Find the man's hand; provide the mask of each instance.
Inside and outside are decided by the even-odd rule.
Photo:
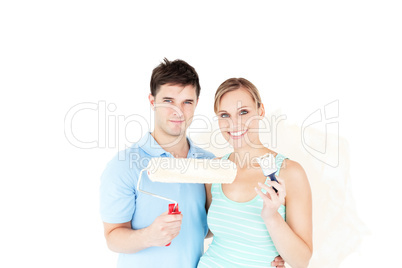
[[[275,257],[274,261],[271,262],[271,265],[272,267],[283,268],[285,267],[284,264],[285,263],[281,256],[277,255],[279,256]]]
[[[152,224],[147,228],[147,233],[149,237],[149,241],[151,242],[151,246],[164,246],[171,242],[180,232],[183,215],[181,214],[168,215],[167,211],[156,218]]]

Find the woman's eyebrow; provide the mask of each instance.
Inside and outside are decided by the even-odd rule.
[[[248,108],[250,106],[244,106],[237,108],[239,110],[244,108]],[[227,112],[226,110],[225,110],[220,110],[216,113]]]
[[[240,110],[239,109],[247,108],[249,106],[243,106],[239,108],[236,109]]]

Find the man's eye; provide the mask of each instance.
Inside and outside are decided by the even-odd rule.
[[[187,101],[183,103],[187,104],[192,104],[192,102],[190,101]]]
[[[164,102],[171,103],[173,101],[171,100],[164,100]]]

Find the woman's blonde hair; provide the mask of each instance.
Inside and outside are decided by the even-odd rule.
[[[244,78],[230,78],[223,82],[218,88],[215,94],[214,105],[214,112],[217,113],[219,104],[223,95],[229,92],[236,90],[240,88],[243,88],[249,92],[253,99],[256,104],[257,108],[260,108],[261,104],[261,98],[258,90],[251,82]]]

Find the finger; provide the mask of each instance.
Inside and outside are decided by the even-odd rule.
[[[258,182],[258,185],[262,188],[266,190],[271,192],[271,191],[275,192],[272,188],[272,186],[270,185],[265,184]]]
[[[275,260],[274,262],[276,266],[284,266],[284,261],[279,261]]]
[[[260,183],[257,184],[261,187],[261,188],[266,190],[267,194],[269,195],[271,200],[273,201],[277,200],[278,196],[278,195],[272,187],[268,185]]]
[[[262,198],[265,205],[272,206],[274,203],[275,198],[277,198],[275,193],[274,190],[270,189],[267,190],[266,193],[262,192],[259,188],[255,187],[255,189],[258,195]]]
[[[274,261],[276,266],[279,267],[284,267],[285,262],[284,261],[281,257],[276,257]]]
[[[179,232],[177,232],[175,233],[173,238],[176,238],[179,234]]]
[[[164,217],[164,221],[168,223],[172,222],[176,222],[180,221],[181,223],[183,216],[182,214],[169,214]]]
[[[275,261],[278,262],[284,262],[283,258],[279,255],[275,257]]]
[[[180,230],[167,230],[167,232],[168,236],[175,237],[180,233]]]
[[[282,264],[275,261],[274,261],[272,262],[271,263],[271,267],[273,267],[280,268],[285,267],[283,262]]]
[[[254,188],[258,195],[262,198],[264,202],[272,202],[272,200],[270,199],[271,198],[266,195],[268,194],[264,194],[261,190],[256,187]]]
[[[172,223],[167,223],[164,225],[166,229],[172,230],[177,229],[175,230],[180,230],[181,226],[181,222],[170,222]]]
[[[284,189],[285,191],[286,189],[285,180],[280,177],[276,177],[279,183]]]
[[[284,200],[286,196],[286,192],[283,186],[277,182],[273,181],[268,181],[265,183],[275,188],[276,190],[277,188],[277,194],[279,198],[279,200]]]
[[[166,241],[165,239],[164,245],[167,243],[171,243],[173,240],[174,239],[178,236],[178,233],[176,233],[172,234],[174,233],[170,234],[166,236]]]
[[[275,181],[268,181],[270,180],[266,181],[266,185],[267,184],[277,189],[279,193],[280,192],[284,192],[284,189],[282,185]]]
[[[268,194],[269,192],[270,198],[273,201],[278,201],[278,195],[271,186],[265,185],[267,184],[258,183],[259,186],[267,191]]]

